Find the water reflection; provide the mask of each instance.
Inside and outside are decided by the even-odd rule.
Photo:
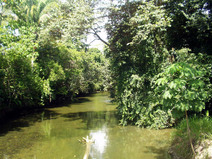
[[[92,158],[96,158],[100,159],[103,158],[103,154],[105,151],[108,144],[107,128],[105,125],[102,129],[95,131],[91,131],[90,136],[94,141],[94,143],[91,148],[91,156]]]
[[[42,121],[41,113],[35,113],[35,115],[26,116],[0,127],[3,130],[0,130],[0,159],[31,159],[35,158],[40,159],[82,159],[85,152],[86,146],[78,141],[80,139],[87,136],[91,139],[95,140],[91,147],[90,154],[90,159],[141,159],[139,158],[148,159],[168,159],[167,152],[167,148],[169,144],[169,135],[172,130],[151,130],[143,129],[132,126],[123,127],[118,125],[115,109],[116,105],[110,104],[107,94],[99,93],[92,96],[84,98],[78,103],[74,103],[65,107],[48,108],[46,111]],[[43,131],[50,132],[49,138]]]

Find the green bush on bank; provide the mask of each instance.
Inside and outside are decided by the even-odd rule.
[[[181,121],[181,122],[177,127],[175,132],[174,132],[172,137],[173,139],[172,143],[171,152],[172,154],[176,154],[179,157],[184,159],[188,159],[192,158],[192,152],[191,147],[189,142],[189,138],[188,136],[186,120],[185,119]],[[194,147],[198,145],[202,141],[206,140],[207,139],[212,139],[212,118],[206,117],[201,118],[197,117],[194,117],[189,119],[190,135],[191,133],[192,142],[194,145]]]
[[[141,76],[137,75],[132,75],[123,87],[125,88],[118,98],[118,112],[121,118],[121,124],[126,125],[130,123],[143,127],[147,127],[159,129],[168,127],[173,126],[176,120],[182,119],[185,115],[184,111],[189,111],[202,112],[205,108],[205,103],[211,99],[212,84],[211,86],[210,79],[211,75],[210,72],[211,64],[208,62],[211,60],[206,60],[208,56],[202,54],[196,55],[189,52],[189,49],[182,49],[180,50],[173,50],[175,57],[174,61],[165,63],[163,68],[161,72],[152,77],[145,74]],[[205,59],[204,63],[203,59]]]

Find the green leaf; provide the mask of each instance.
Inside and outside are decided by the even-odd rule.
[[[173,81],[171,82],[170,82],[168,86],[172,89],[175,88],[176,88],[177,84]]]
[[[165,91],[165,92],[163,96],[164,99],[171,99],[172,98],[172,94],[171,96],[170,91]]]
[[[168,82],[167,78],[163,77],[165,78],[159,78],[155,83],[158,85],[163,85],[167,83]]]

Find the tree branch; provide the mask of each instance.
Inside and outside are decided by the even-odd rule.
[[[98,39],[108,46],[110,46],[109,43],[108,43],[100,37],[96,31],[92,28],[90,29],[92,30],[94,35],[97,36]]]

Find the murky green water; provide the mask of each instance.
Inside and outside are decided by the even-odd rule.
[[[78,141],[87,136],[96,141],[92,145],[90,153],[90,158],[93,159],[168,159],[169,157],[167,150],[170,143],[170,135],[171,129],[161,130],[151,130],[138,128],[134,126],[129,126],[125,127],[119,126],[116,118],[115,111],[116,106],[110,103],[106,93],[100,93],[87,97],[83,97],[76,103],[55,108],[46,109],[45,112],[38,112],[10,122],[5,125],[0,125],[0,158],[3,159],[75,159],[82,159],[85,151],[86,146]]]

